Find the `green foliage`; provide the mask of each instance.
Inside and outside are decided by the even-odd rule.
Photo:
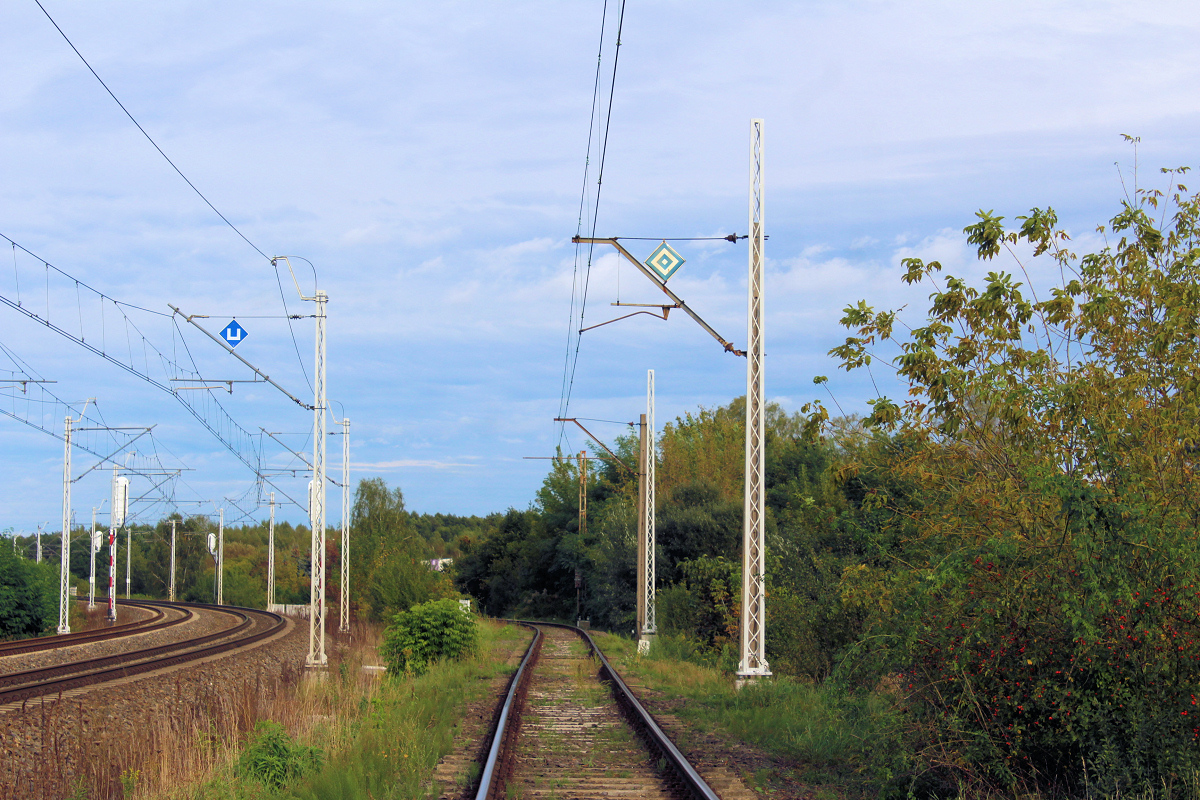
[[[457,600],[447,599],[420,604],[396,615],[385,631],[381,654],[387,665],[390,674],[425,674],[431,662],[440,659],[457,660],[476,651],[479,637],[475,617],[462,609]]]
[[[324,755],[320,748],[297,744],[278,723],[267,720],[256,724],[254,732],[239,757],[235,770],[237,776],[255,780],[273,789],[279,789],[308,773],[320,769],[324,762]]]
[[[1176,183],[1167,193],[1136,191],[1113,219],[1099,251],[1077,258],[1053,210],[1034,209],[1010,232],[999,215],[984,211],[964,232],[983,261],[1008,253],[1026,282],[996,269],[977,288],[916,258],[904,261],[906,283],[928,282],[933,290],[927,321],[901,336],[895,312],[877,312],[863,303],[845,309],[850,338],[834,351],[848,370],[869,363],[886,342],[899,348],[893,363],[911,388],[903,404],[880,397],[868,422],[883,433],[859,446],[842,475],[850,507],[838,520],[858,552],[842,572],[842,607],[860,609],[862,633],[841,664],[842,679],[896,676],[909,688],[911,727],[906,741],[914,757],[945,785],[1120,794],[1155,791],[1200,768],[1200,730],[1193,719],[1200,688],[1200,617],[1195,610],[1200,568],[1195,451],[1200,435],[1197,364],[1200,347],[1200,199]],[[1036,287],[1029,277],[1041,262],[1063,276],[1059,286]]]
[[[31,637],[48,631],[57,624],[58,604],[58,569],[47,561],[39,564],[16,555],[6,547],[0,547],[0,638],[11,639]]]

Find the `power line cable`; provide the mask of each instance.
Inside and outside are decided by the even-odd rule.
[[[606,109],[605,126],[600,152],[595,200],[591,209],[592,215],[591,238],[595,238],[597,226],[607,149],[611,125],[612,110],[619,59],[626,0],[622,0],[618,15],[616,38],[608,104]],[[594,252],[594,243],[588,243],[587,260],[580,300],[579,327],[583,327]],[[565,416],[569,404],[578,363],[582,336],[576,335],[574,357],[571,364],[566,392],[561,404],[561,416]],[[560,442],[563,435],[564,428],[560,426]],[[590,132],[589,134],[589,159],[590,157]]]
[[[94,69],[42,4],[40,0],[33,0],[42,12],[109,95],[153,147],[206,205],[231,229],[254,250],[267,261],[272,261],[271,257],[255,244],[214,205],[182,171],[142,126]],[[292,336],[296,354],[306,378],[312,388],[293,331]],[[276,266],[276,276],[279,283],[282,298],[282,287]],[[286,300],[283,301],[285,314],[288,313]],[[288,330],[292,329],[290,318]]]

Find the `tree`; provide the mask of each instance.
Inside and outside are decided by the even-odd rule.
[[[1126,793],[1149,790],[1200,767],[1193,703],[1200,690],[1200,617],[1194,603],[1200,580],[1195,473],[1200,411],[1197,401],[1200,316],[1200,199],[1177,182],[1168,193],[1136,190],[1107,227],[1098,228],[1104,244],[1096,253],[1076,257],[1052,210],[1034,209],[1011,231],[990,211],[963,231],[984,262],[1007,252],[1028,282],[1035,267],[1048,261],[1063,278],[1048,289],[1017,281],[1012,274],[993,270],[979,289],[941,271],[940,263],[906,259],[904,281],[932,286],[928,321],[900,335],[895,311],[878,312],[863,303],[847,308],[843,321],[852,333],[834,352],[848,370],[868,364],[885,341],[899,346],[896,371],[910,386],[907,400],[876,399],[868,423],[892,434],[889,484],[907,487],[903,492],[870,492],[869,511],[891,517],[876,553],[891,559],[891,573],[859,584],[876,598],[874,642],[886,642],[883,669],[899,669],[911,683],[912,747],[947,785],[967,781],[1001,786]],[[876,462],[859,465],[858,480],[865,486],[881,484]],[[809,422],[820,424],[826,413],[815,407]]]

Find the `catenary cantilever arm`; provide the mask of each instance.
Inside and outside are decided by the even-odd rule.
[[[746,352],[735,348],[732,343],[725,340],[714,330],[680,298],[673,292],[636,258],[623,247],[616,238],[599,238],[575,236],[571,238],[573,243],[588,243],[611,244],[624,257],[659,288],[678,306],[720,343],[726,351],[738,356],[745,356]]]

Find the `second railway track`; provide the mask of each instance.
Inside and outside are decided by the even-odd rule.
[[[540,631],[512,682],[482,774],[476,799],[512,797],[560,799],[610,797],[717,800],[713,792],[657,726],[585,633],[569,627],[528,623]]]
[[[68,662],[56,665],[0,674],[0,706],[15,703],[35,697],[59,693],[128,677],[196,660],[247,646],[270,636],[286,625],[286,621],[279,615],[260,610],[186,603],[165,604],[145,603],[166,608],[182,608],[190,618],[194,609],[231,615],[237,622],[230,627],[198,637],[155,646],[139,648],[101,657]],[[79,642],[66,640],[59,646],[71,646]]]

